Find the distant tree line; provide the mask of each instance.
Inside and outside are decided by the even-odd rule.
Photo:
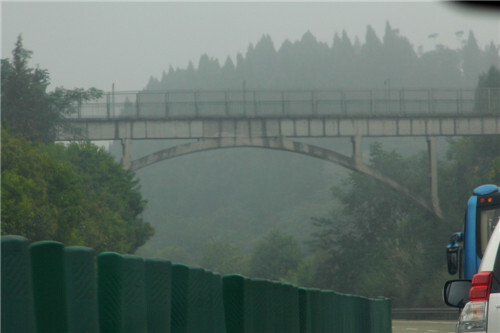
[[[444,45],[436,45],[435,49],[424,53],[420,48],[416,50],[409,40],[403,36],[387,22],[384,35],[381,40],[371,26],[367,26],[365,43],[361,44],[358,38],[352,41],[346,31],[334,35],[331,45],[317,40],[311,32],[306,32],[300,40],[293,43],[287,40],[277,50],[270,36],[264,35],[256,45],[250,44],[245,55],[237,54],[235,63],[229,56],[221,66],[218,60],[210,57],[206,54],[201,56],[197,68],[190,62],[187,68],[183,69],[170,67],[160,78],[151,77],[146,89],[151,90],[182,89],[244,89],[288,89],[405,89],[472,88],[476,86],[478,76],[494,65],[498,67],[500,60],[497,46],[492,42],[482,50],[478,44],[472,31],[468,33],[468,38],[462,40],[463,46],[459,49],[453,50]],[[463,31],[459,31],[457,37],[463,38]]]

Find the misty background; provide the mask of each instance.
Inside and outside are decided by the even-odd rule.
[[[345,29],[353,43],[357,36],[361,43],[365,42],[366,26],[371,25],[378,36],[383,36],[387,21],[412,43],[416,51],[421,45],[424,51],[433,50],[439,43],[454,49],[460,46],[470,30],[474,31],[479,46],[483,48],[492,41],[498,46],[500,30],[497,13],[460,7],[447,2],[268,2],[104,2],[5,2],[1,3],[2,17],[2,58],[8,57],[18,35],[22,32],[25,45],[35,51],[31,63],[40,65],[51,73],[51,87],[63,86],[67,88],[79,87],[84,88],[95,87],[109,92],[113,82],[117,90],[138,90],[144,88],[151,75],[158,77],[171,66],[175,68],[186,68],[190,60],[196,66],[200,56],[205,53],[222,65],[228,56],[235,62],[238,53],[245,53],[250,43],[254,45],[265,35],[270,35],[277,49],[287,40],[293,43],[300,40],[307,31],[311,32],[317,40],[331,46],[335,33],[341,34]],[[465,35],[459,38],[454,34],[458,31],[464,31]],[[428,38],[434,34],[439,34],[434,38]]]
[[[363,3],[101,3],[4,3],[2,7],[2,58],[8,57],[17,36],[22,33],[25,47],[34,51],[31,62],[47,69],[51,75],[51,87],[94,87],[109,91],[114,82],[116,90],[237,89],[324,89],[453,89],[475,90],[481,74],[500,64],[498,49],[500,45],[498,16],[464,10],[450,4],[425,2]],[[259,275],[256,250],[271,242],[289,245],[294,258],[293,269],[272,278],[352,292],[349,288],[332,285],[306,274],[323,255],[310,244],[318,230],[313,220],[330,218],[341,224],[355,225],[356,221],[342,213],[342,202],[332,196],[332,188],[342,188],[352,173],[333,164],[294,154],[250,148],[239,148],[203,152],[157,163],[137,172],[143,196],[148,202],[143,218],[155,227],[155,235],[136,252],[141,256],[158,257],[217,270]],[[425,239],[430,233],[434,237],[421,244],[419,260],[432,264],[412,267],[417,272],[422,266],[437,272],[433,290],[437,291],[445,274],[444,247],[451,233],[461,229],[464,201],[451,220],[440,226],[435,226],[417,214],[409,219],[427,226],[416,238]],[[363,142],[363,156],[367,164],[374,157],[381,156],[397,164],[402,158],[420,162],[411,164],[410,182],[419,179],[414,175],[427,172],[420,157],[426,154],[426,138],[371,139],[365,138]],[[133,141],[131,154],[134,159],[167,147],[188,142],[180,140]],[[352,147],[349,139],[301,139],[350,156]],[[439,158],[444,161],[450,148],[450,140],[438,139]],[[103,143],[118,160],[122,157],[120,142]],[[420,306],[440,303],[440,294],[418,300]],[[227,257],[227,266],[210,267],[215,257]],[[379,294],[390,295],[398,292],[378,290]],[[377,141],[390,155],[377,150]],[[390,196],[381,188],[380,196]],[[358,258],[361,254],[353,252],[351,258]]]

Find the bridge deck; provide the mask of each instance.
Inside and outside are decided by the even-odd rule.
[[[389,136],[448,136],[489,135],[500,134],[500,115],[496,116],[457,117],[423,117],[401,118],[397,117],[377,118],[357,118],[347,119],[300,117],[266,118],[228,118],[182,119],[77,119],[70,121],[71,125],[80,128],[82,137],[91,140],[146,139],[190,139],[227,137],[316,137]],[[70,139],[72,134],[64,133],[59,136],[60,139]]]
[[[91,140],[192,138],[237,137],[329,137],[352,136],[451,136],[500,134],[500,91],[452,90],[374,90],[352,91],[318,91],[176,91],[154,92],[122,92],[108,93],[99,100],[76,107],[67,122],[81,129],[83,138]],[[73,137],[67,133],[61,133],[60,140]],[[483,96],[480,102],[476,102],[476,96]]]

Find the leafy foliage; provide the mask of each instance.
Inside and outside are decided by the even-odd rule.
[[[280,280],[296,270],[302,261],[302,253],[300,249],[299,244],[292,236],[281,233],[279,230],[272,230],[268,235],[259,241],[254,250],[251,256],[249,266],[249,275],[255,277],[263,278],[273,280]]]
[[[17,234],[22,235],[33,241],[46,239],[63,240],[74,240],[72,232],[79,224],[82,216],[82,209],[81,204],[84,194],[80,185],[83,180],[70,163],[56,159],[48,153],[22,139],[11,136],[8,131],[2,130],[2,182],[1,186],[2,206],[1,216],[2,234]]]
[[[205,252],[200,261],[200,265],[205,268],[219,273],[222,275],[238,273],[242,273],[245,269],[246,258],[241,253],[239,248],[235,245],[231,243],[223,241],[209,241],[205,249]]]
[[[364,175],[352,173],[342,186],[332,188],[333,196],[341,202],[342,207],[331,212],[331,218],[315,218],[312,223],[317,229],[312,245],[317,253],[315,279],[316,286],[370,296],[384,295],[392,298],[396,305],[410,305],[407,300],[415,299],[409,295],[419,291],[426,275],[441,267],[440,248],[435,246],[437,240],[430,235],[420,237],[432,229],[438,234],[445,226],[388,188]],[[371,146],[371,164],[374,169],[385,172],[390,169],[392,177],[417,189],[426,190],[427,186],[417,184],[427,177],[421,172],[425,169],[426,160],[425,156],[406,158],[395,152],[385,152],[379,144],[375,144]]]
[[[450,141],[450,147],[447,153],[447,161],[443,162],[439,172],[440,194],[442,205],[448,216],[452,217],[456,221],[461,221],[463,212],[457,211],[456,207],[461,207],[471,194],[474,188],[482,184],[500,184],[500,135],[490,135],[486,137],[465,137],[458,140]],[[498,100],[500,89],[500,71],[495,67],[491,67],[487,73],[483,73],[479,78],[475,104],[478,111],[488,110],[483,108],[488,105],[490,96],[492,101]],[[456,230],[462,230],[463,226],[456,225]],[[490,89],[490,94],[485,94],[485,89]],[[493,112],[498,112],[497,108],[493,107]],[[455,194],[450,196],[450,192]]]
[[[68,245],[85,245],[100,251],[106,250],[132,253],[153,234],[153,228],[140,217],[145,206],[133,173],[122,168],[109,153],[90,143],[73,143],[66,147],[62,145],[36,145],[11,135],[7,130],[2,130],[2,213],[2,234],[16,234],[26,236],[30,241],[47,240],[54,240],[63,242]]]
[[[483,73],[479,78],[478,87],[477,85],[475,100],[475,110],[481,112],[500,112],[500,70],[494,66],[492,66],[487,73]]]
[[[40,68],[31,68],[27,65],[33,51],[26,50],[23,46],[20,35],[12,52],[13,60],[1,59],[1,90],[2,128],[8,128],[14,135],[20,135],[29,141],[48,144],[54,142],[58,131],[64,127],[64,117],[69,114],[77,112],[83,102],[100,97],[104,93],[96,88],[67,90],[63,88],[57,88],[52,92],[46,92],[51,80],[48,71]]]
[[[68,245],[86,245],[100,251],[107,250],[132,253],[154,234],[152,227],[143,221],[141,215],[145,206],[134,173],[123,169],[110,154],[90,143],[72,143],[67,146],[53,144],[59,130],[64,127],[64,117],[78,111],[83,102],[101,96],[102,92],[96,88],[67,90],[63,88],[57,88],[52,92],[46,91],[50,83],[48,71],[37,68],[29,68],[28,63],[32,52],[24,49],[20,35],[13,51],[13,60],[1,59],[2,109],[2,156],[1,213],[2,234],[16,234],[26,236],[30,241],[47,240],[61,241]]]

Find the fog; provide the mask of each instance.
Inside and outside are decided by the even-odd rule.
[[[442,2],[243,2],[3,2],[1,7],[2,37],[2,58],[10,58],[17,38],[22,33],[24,48],[34,51],[29,68],[37,66],[48,71],[51,78],[50,90],[60,86],[69,89],[94,87],[107,91],[114,85],[116,91],[201,89],[220,90],[236,89],[261,90],[365,90],[383,92],[386,100],[394,91],[400,96],[411,89],[423,91],[453,89],[474,99],[467,104],[469,108],[485,105],[484,95],[474,94],[478,81],[493,80],[498,73],[491,68],[500,64],[500,29],[498,15]],[[141,194],[148,204],[141,217],[155,228],[155,234],[135,253],[145,257],[158,257],[224,273],[238,273],[254,277],[278,279],[299,285],[371,296],[384,295],[393,298],[395,307],[441,307],[441,280],[447,278],[442,251],[451,233],[461,229],[465,197],[479,177],[491,177],[481,183],[498,183],[499,172],[489,168],[498,157],[499,137],[491,136],[486,140],[455,146],[445,137],[439,138],[438,147],[440,194],[447,194],[441,204],[449,216],[447,221],[438,221],[385,187],[335,164],[301,155],[255,148],[235,148],[201,152],[154,164],[137,172]],[[361,148],[364,162],[425,196],[429,193],[426,137],[370,138],[364,137]],[[181,143],[186,140],[132,140],[130,151],[132,160]],[[291,138],[350,156],[353,148],[350,138]],[[126,98],[115,109],[123,115],[133,115],[140,109]],[[109,150],[119,162],[123,146],[117,141],[109,143]],[[175,108],[161,109],[142,107],[141,112],[176,114]],[[262,267],[280,268],[279,276],[272,269],[263,273]],[[428,98],[433,102],[438,92],[432,91]]]
[[[117,90],[138,90],[144,88],[151,76],[158,77],[171,66],[185,68],[191,60],[196,68],[201,55],[205,53],[214,58],[222,65],[229,55],[234,62],[238,53],[245,54],[250,43],[254,45],[265,35],[269,35],[278,49],[285,40],[298,41],[308,30],[320,41],[331,46],[335,33],[341,34],[344,29],[353,42],[357,37],[363,44],[367,25],[371,25],[379,37],[383,36],[385,24],[389,21],[391,26],[412,42],[415,49],[421,47],[425,52],[441,44],[457,49],[472,29],[481,48],[493,41],[497,46],[500,42],[500,27],[497,13],[489,14],[482,11],[461,8],[451,4],[430,2],[295,2],[291,3],[279,2],[266,3],[248,2],[196,2],[106,2],[2,2],[2,58],[10,57],[17,36],[22,33],[25,47],[33,52],[32,63],[48,70],[51,76],[52,88],[59,86],[88,88],[93,86],[108,91],[114,82]],[[461,38],[457,37],[457,31],[465,31]],[[433,39],[428,36],[438,34]]]

